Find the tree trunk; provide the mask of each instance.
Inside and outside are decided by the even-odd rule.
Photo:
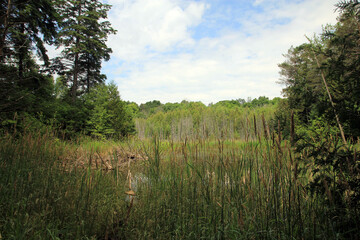
[[[330,92],[326,81],[325,76],[322,69],[321,70],[321,66],[319,62],[316,54],[314,50],[312,50],[318,67],[320,70],[321,76],[327,92],[329,99],[330,102],[332,106],[337,123],[339,128],[340,132],[344,145],[347,145],[347,143],[342,126],[340,122],[339,117],[336,111],[335,105],[332,99],[331,93]],[[308,39],[310,42],[311,43],[310,39],[308,37]]]
[[[18,53],[18,75],[20,79],[23,79],[24,77],[24,62],[26,54],[26,53],[28,50],[26,47],[26,39],[23,38],[23,37],[25,33],[25,27],[23,23],[20,26],[20,31],[22,35],[20,41],[19,40]]]
[[[326,88],[327,93],[331,104],[332,105],[336,120],[339,127],[340,132],[342,137],[342,139],[345,145],[347,144],[347,143],[342,126],[339,119],[338,115],[335,108],[335,105],[332,99],[327,83],[323,72],[322,69],[320,69],[322,78],[325,86]],[[316,56],[315,54],[316,61],[319,68],[320,68],[320,65]]]
[[[75,51],[74,70],[73,74],[73,78],[72,95],[72,99],[74,103],[76,100],[77,91],[78,87],[78,82],[79,64],[79,52],[80,38],[76,36]],[[82,7],[81,2],[79,2],[78,11],[78,17],[81,16],[82,12]],[[81,25],[81,23],[79,19],[77,25]]]
[[[72,95],[72,99],[74,103],[76,100],[77,91],[78,85],[78,73],[79,57],[79,53],[76,53],[75,56],[74,69],[73,78]],[[79,40],[77,37],[76,43],[77,41],[77,46],[78,44]]]

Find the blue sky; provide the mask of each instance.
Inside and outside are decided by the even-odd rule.
[[[118,33],[109,37],[108,45],[113,49],[111,60],[103,64],[103,71],[108,77],[108,81],[114,81],[118,86],[122,99],[139,103],[155,100],[163,102],[179,102],[183,100],[201,101],[206,104],[222,100],[264,96],[271,98],[281,96],[281,86],[276,83],[279,77],[277,64],[285,60],[283,56],[292,45],[296,46],[306,41],[305,34],[309,36],[321,32],[322,25],[335,23],[337,15],[334,11],[335,0],[215,0],[107,0],[113,6],[109,13],[109,19]]]

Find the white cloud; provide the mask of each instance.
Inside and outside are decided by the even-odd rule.
[[[187,46],[193,45],[195,41],[191,38],[188,28],[199,24],[204,11],[206,7],[205,3],[191,2],[186,4],[179,0],[114,0],[109,0],[109,3],[113,5],[113,9],[108,19],[112,22],[113,27],[118,30],[118,34],[109,38],[109,45],[113,50],[115,56],[123,60],[128,61],[142,59],[146,57],[151,57],[153,52],[164,52],[172,49],[174,45]]]
[[[335,23],[334,5],[337,0],[308,0],[276,5],[278,9],[264,4],[264,12],[260,13],[255,12],[250,16],[240,19],[242,28],[224,32],[218,37],[208,37],[200,39],[193,39],[190,32],[190,28],[200,24],[207,8],[207,4],[196,1],[164,0],[124,0],[122,5],[115,0],[109,0],[115,7],[111,15],[111,21],[118,30],[118,34],[110,39],[109,45],[113,48],[115,59],[126,61],[117,69],[128,74],[118,76],[114,79],[118,85],[123,99],[140,103],[156,99],[165,102],[181,101],[185,99],[207,103],[215,102],[220,100],[263,96],[273,97],[280,96],[281,87],[275,83],[279,77],[277,64],[283,61],[282,54],[287,52],[291,45],[298,45],[306,41],[304,34],[311,36],[315,32],[321,32],[321,25],[328,23]],[[257,0],[254,4],[261,4],[262,1]],[[174,54],[174,50],[180,51]]]
[[[263,2],[265,1],[263,0],[254,0],[256,1],[252,4],[255,6],[256,6],[262,3]]]

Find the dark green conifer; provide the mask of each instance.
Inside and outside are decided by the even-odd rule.
[[[64,75],[68,85],[71,86],[71,95],[74,102],[76,96],[90,90],[90,88],[98,83],[102,83],[106,78],[105,74],[101,74],[101,64],[104,59],[106,61],[110,59],[111,48],[107,47],[106,42],[108,35],[116,32],[108,21],[104,21],[107,17],[107,13],[112,6],[103,4],[96,0],[64,0],[57,3],[57,7],[62,17],[62,22],[57,43],[57,47],[63,47],[62,55],[55,62],[62,75]]]

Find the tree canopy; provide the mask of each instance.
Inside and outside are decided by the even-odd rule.
[[[286,60],[278,66],[281,68],[280,73],[282,77],[280,81],[285,87],[282,92],[288,100],[290,108],[296,111],[297,115],[302,123],[307,124],[316,119],[322,116],[329,124],[336,125],[336,115],[338,115],[340,121],[344,128],[346,135],[356,137],[360,135],[360,127],[358,123],[360,120],[360,83],[359,72],[360,50],[359,46],[360,36],[359,20],[354,9],[347,9],[351,6],[357,7],[359,5],[352,0],[347,4],[343,3],[338,5],[342,7],[343,14],[339,18],[337,25],[324,27],[323,32],[320,36],[315,36],[309,43],[305,43],[299,46],[290,48],[288,52],[285,56]]]
[[[32,122],[37,122],[39,126],[51,126],[59,130],[67,137],[82,133],[101,138],[126,136],[134,132],[132,116],[120,96],[114,84],[105,84],[106,76],[101,73],[101,63],[109,59],[112,51],[106,44],[108,35],[116,33],[107,19],[107,13],[112,6],[97,0],[62,0],[58,1],[46,0],[7,0],[0,3],[0,98],[0,125],[5,129],[11,125],[21,126],[20,122],[30,118]],[[47,55],[46,45],[53,45],[63,49],[60,57],[50,60]],[[50,73],[56,73],[60,76],[54,80]]]
[[[101,73],[101,65],[103,60],[108,61],[110,58],[111,48],[107,47],[106,41],[109,34],[115,34],[116,32],[111,26],[110,22],[105,20],[111,5],[103,4],[99,1],[89,0],[82,0],[80,1],[70,0],[59,1],[56,6],[57,10],[61,13],[60,29],[56,43],[57,47],[63,47],[62,56],[54,60],[54,67],[60,74],[64,76],[64,80],[71,88],[71,94],[74,102],[77,96],[90,91],[90,88],[94,86],[98,83],[103,83],[107,79],[105,75]]]

